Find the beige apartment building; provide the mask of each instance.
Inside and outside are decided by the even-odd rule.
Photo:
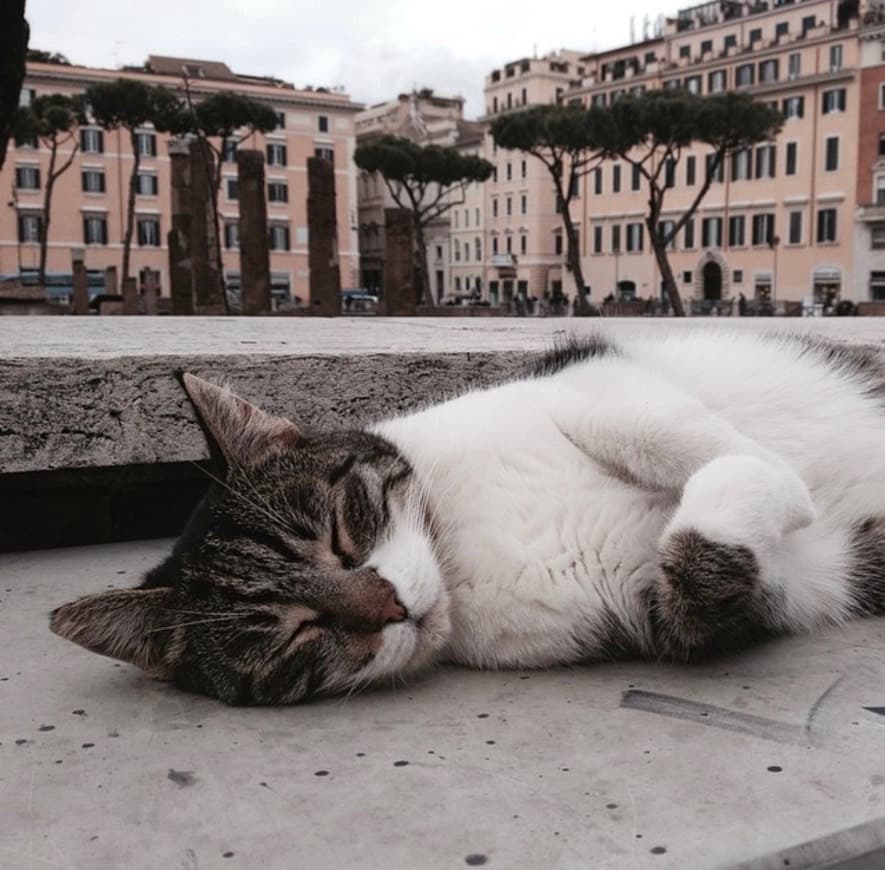
[[[437,95],[429,88],[399,95],[394,99],[371,106],[356,116],[356,136],[358,144],[382,135],[391,135],[409,139],[421,145],[455,146],[462,132],[464,101],[462,97],[446,97]],[[361,286],[370,292],[382,292],[384,277],[385,247],[385,209],[398,207],[380,174],[358,171],[359,246],[361,261]],[[431,290],[439,302],[452,286],[450,216],[447,212],[426,229],[426,239]],[[427,194],[427,202],[431,201],[435,193],[431,189]]]
[[[451,241],[450,262],[450,293],[455,299],[482,298],[486,271],[486,209],[485,205],[486,185],[481,182],[473,182],[466,187],[461,198],[448,214]],[[486,133],[484,125],[478,122],[463,121],[459,126],[459,137],[453,145],[465,156],[484,157]],[[438,248],[432,252],[432,261],[440,262],[442,253]]]
[[[271,104],[279,115],[280,126],[270,134],[251,137],[243,146],[265,152],[273,293],[278,304],[309,301],[307,209],[307,157],[318,156],[335,161],[338,239],[342,286],[356,286],[359,279],[357,224],[356,172],[352,158],[355,145],[355,116],[361,107],[344,94],[324,89],[299,89],[281,80],[236,74],[221,62],[150,56],[143,67],[112,70],[44,63],[29,63],[21,101],[48,93],[79,94],[92,84],[122,78],[165,86],[182,94],[186,76],[195,102],[216,92],[236,92]],[[72,249],[84,248],[92,294],[101,291],[103,269],[121,264],[126,217],[126,200],[133,159],[126,133],[87,125],[76,132],[77,151],[72,168],[58,180],[54,195],[48,256],[48,294],[62,301],[70,294]],[[12,192],[0,209],[0,276],[32,275],[38,266],[42,207],[49,153],[43,147],[11,148],[0,179],[0,189]],[[147,126],[138,135],[141,158],[136,201],[136,225],[132,250],[132,274],[143,278],[147,269],[159,273],[161,295],[169,296],[169,267],[166,235],[171,226],[169,137]],[[234,142],[226,150],[219,203],[224,233],[223,265],[229,288],[239,287],[238,210]]]

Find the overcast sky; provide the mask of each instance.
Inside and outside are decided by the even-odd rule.
[[[355,100],[374,104],[414,87],[430,87],[442,95],[460,94],[467,98],[468,117],[481,113],[483,78],[491,69],[511,60],[564,47],[590,51],[629,43],[631,15],[635,18],[635,34],[641,39],[644,16],[654,18],[662,11],[672,15],[684,3],[667,6],[648,0],[619,0],[616,14],[605,4],[571,0],[556,3],[509,0],[252,0],[153,0],[139,3],[103,0],[27,0],[27,13],[31,26],[31,47],[65,53],[74,63],[112,68],[142,61],[151,53],[225,61],[236,72],[277,76],[300,86],[343,85]]]

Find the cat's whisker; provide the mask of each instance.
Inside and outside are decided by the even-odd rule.
[[[229,615],[231,616],[215,617],[207,619],[185,622],[180,622],[167,625],[146,630],[145,634],[152,634],[161,632],[170,631],[175,629],[207,624],[221,622],[228,622],[240,618],[239,615]]]

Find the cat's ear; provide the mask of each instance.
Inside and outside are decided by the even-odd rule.
[[[55,609],[50,616],[50,628],[54,633],[91,651],[129,663],[160,676],[164,675],[164,655],[171,632],[163,629],[174,622],[173,589],[166,587],[115,590],[81,598]]]
[[[182,373],[180,380],[198,415],[213,454],[219,455],[228,466],[247,468],[257,466],[267,459],[292,447],[299,438],[299,430],[292,422],[266,413],[233,393],[229,388],[220,387],[189,373]]]

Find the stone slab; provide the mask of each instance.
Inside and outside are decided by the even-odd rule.
[[[7,868],[295,868],[549,868],[609,870],[689,870],[829,867],[883,844],[885,820],[885,620],[870,620],[810,637],[785,639],[715,665],[687,667],[629,663],[535,672],[479,673],[449,667],[387,689],[287,708],[237,709],[148,680],[136,671],[80,650],[48,633],[46,611],[76,596],[115,585],[130,586],[169,549],[168,540],[0,556],[0,710],[0,866]],[[857,870],[883,866],[869,861],[840,865]]]
[[[885,342],[885,322],[877,318],[760,320],[751,318],[672,321],[635,319],[615,320],[540,318],[486,319],[284,318],[19,318],[0,318],[0,473],[195,461],[207,456],[201,435],[173,373],[180,367],[216,381],[225,380],[253,401],[317,427],[354,424],[399,410],[403,411],[456,392],[469,383],[491,383],[522,368],[533,353],[539,353],[565,335],[605,331],[615,336],[643,336],[687,329],[786,329],[817,332],[854,341]]]

